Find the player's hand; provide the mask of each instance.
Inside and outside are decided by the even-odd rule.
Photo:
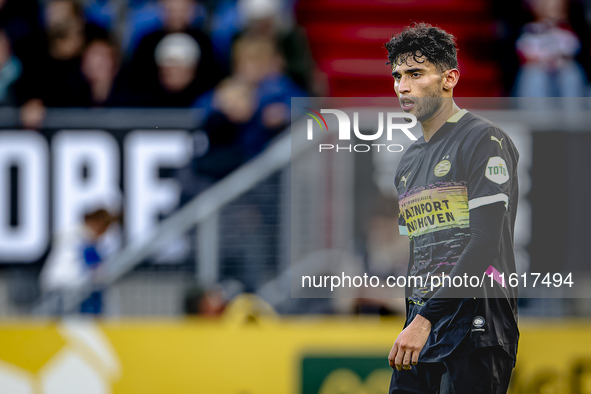
[[[408,370],[412,369],[411,363],[415,366],[418,362],[419,355],[427,340],[431,329],[431,323],[421,315],[417,315],[413,321],[399,334],[389,354],[388,358],[390,366],[400,371],[403,369]]]

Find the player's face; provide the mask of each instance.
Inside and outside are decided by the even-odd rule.
[[[443,102],[444,90],[444,73],[438,70],[437,67],[427,60],[419,58],[415,61],[411,56],[400,64],[396,63],[392,73],[394,80],[394,89],[399,99],[401,107],[403,111],[415,115],[420,122],[429,119],[441,106]]]

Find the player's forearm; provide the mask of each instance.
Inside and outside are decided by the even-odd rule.
[[[419,314],[415,316],[415,317],[411,323],[411,325],[417,329],[430,331],[432,327],[432,322],[431,324],[430,320]]]
[[[500,252],[499,248],[505,211],[504,203],[500,202],[479,207],[470,211],[470,225],[471,239],[453,268],[449,275],[452,279],[457,276],[472,275],[479,276],[488,269]],[[462,295],[457,292],[464,289],[457,289],[452,286],[442,286],[431,299],[427,301],[419,313],[433,324],[457,304]]]

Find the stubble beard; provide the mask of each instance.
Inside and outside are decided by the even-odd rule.
[[[435,91],[430,92],[429,91],[430,95],[426,97],[416,98],[417,101],[415,105],[418,104],[417,108],[416,117],[419,122],[423,122],[428,120],[440,109],[443,104],[444,98],[440,95],[438,90],[433,90]]]

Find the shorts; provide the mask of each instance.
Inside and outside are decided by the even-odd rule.
[[[505,394],[508,388],[512,371],[515,361],[499,346],[479,348],[465,356],[434,363],[422,363],[412,366],[412,370],[393,371],[389,390],[389,394],[408,394],[412,393],[423,394]]]

